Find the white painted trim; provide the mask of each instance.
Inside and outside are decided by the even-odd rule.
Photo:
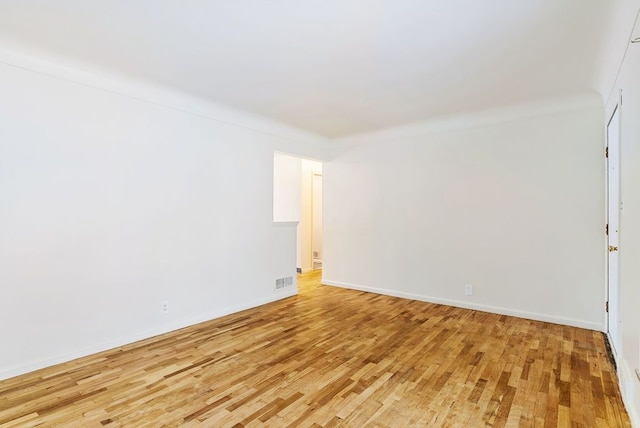
[[[638,382],[635,375],[624,359],[620,360],[616,359],[616,363],[618,368],[618,373],[619,386],[623,402],[631,421],[632,427],[640,428],[640,415],[637,408],[634,404],[636,400],[634,396],[634,384]]]
[[[66,353],[35,361],[7,368],[0,369],[0,381],[41,369],[91,355],[101,352],[113,349],[157,336],[219,318],[225,316],[297,295],[298,292],[297,287],[287,287],[277,291],[275,295],[264,298],[253,300],[250,302],[230,307],[225,310],[211,312],[175,324],[168,328],[158,328],[149,330],[111,341]]]
[[[350,136],[333,139],[331,144],[334,149],[346,148],[366,143],[378,143],[386,141],[402,139],[480,127],[529,118],[568,112],[603,110],[603,102],[600,95],[594,92],[574,96],[533,103],[507,106],[499,108],[483,110],[471,113],[437,117],[428,120],[400,126],[388,128],[374,132],[357,134]]]
[[[632,427],[640,427],[640,415],[634,403],[636,401],[634,395],[634,386],[638,381],[633,371],[629,367],[626,360],[622,358],[620,354],[616,352],[614,347],[610,346],[611,351],[617,368],[618,384],[623,402],[631,421]],[[610,345],[612,342],[610,334],[607,331],[606,336]]]
[[[109,92],[202,117],[222,123],[236,126],[306,146],[317,152],[325,149],[329,139],[319,135],[261,116],[215,103],[207,99],[165,86],[155,84],[128,76],[95,68],[85,63],[51,55],[44,52],[30,52],[21,47],[11,45],[4,41],[0,45],[0,64],[21,69],[97,89]]]
[[[476,304],[462,301],[440,298],[379,288],[365,286],[335,281],[327,280],[323,278],[321,284],[326,285],[386,295],[420,301],[457,307],[504,315],[512,316],[521,318],[577,327],[603,332],[605,327],[602,324],[542,314],[516,310],[500,307]]]

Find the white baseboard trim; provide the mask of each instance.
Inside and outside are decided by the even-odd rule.
[[[598,331],[604,331],[604,324],[537,313],[516,310],[500,307],[477,304],[461,301],[403,292],[399,291],[380,288],[370,287],[342,282],[329,280],[323,278],[321,284],[326,285],[333,286],[386,295],[420,301],[451,306],[516,317],[577,327]]]
[[[638,410],[635,405],[636,400],[634,387],[638,382],[634,372],[629,367],[625,359],[620,362],[617,362],[619,383],[622,399],[631,421],[632,427],[636,428],[640,427],[640,415],[638,414]]]
[[[612,354],[616,363],[619,387],[624,405],[630,418],[632,427],[636,428],[640,428],[640,414],[635,403],[640,397],[636,398],[636,394],[640,385],[638,385],[640,381],[627,363],[612,347]],[[611,338],[607,332],[607,338],[611,344]]]
[[[101,352],[113,349],[177,330],[195,325],[228,315],[287,298],[298,294],[297,287],[289,287],[285,290],[279,290],[275,295],[253,300],[249,302],[223,309],[200,315],[196,317],[177,322],[169,327],[163,327],[152,329],[127,336],[114,340],[105,342],[69,352],[22,364],[7,368],[0,369],[0,381],[58,364],[67,362]]]

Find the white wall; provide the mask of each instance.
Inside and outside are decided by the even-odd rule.
[[[276,153],[274,156],[274,184],[273,219],[277,222],[299,222],[301,215],[301,159],[292,156]]]
[[[300,229],[302,197],[301,159],[296,157],[275,153],[274,156],[274,198],[273,202],[274,218],[274,222],[296,222],[296,267],[299,269],[302,263],[300,243],[301,241],[301,234]]]
[[[606,105],[609,101],[613,95],[613,83],[616,79],[619,72],[622,59],[626,52],[634,20],[636,17],[640,8],[640,0],[609,0],[607,9],[608,14],[603,17],[605,24],[605,29],[601,43],[599,59],[597,62],[597,74],[594,80],[594,86],[602,96]],[[637,27],[635,37],[640,37],[640,27]]]
[[[296,290],[274,291],[274,280],[285,270],[295,275],[294,234],[286,227],[273,227],[273,150],[299,151],[300,156],[318,156],[317,150],[284,127],[269,123],[268,131],[251,129],[251,120],[237,124],[207,116],[202,104],[193,106],[197,112],[188,112],[189,102],[179,108],[140,99],[12,66],[0,64],[0,338],[0,378],[4,378],[284,297]],[[161,315],[161,301],[169,301],[169,313]]]
[[[640,426],[640,382],[634,373],[635,369],[640,368],[640,286],[640,208],[640,119],[640,44],[629,44],[628,40],[633,21],[640,8],[640,2],[636,1],[633,12],[620,17],[611,25],[619,33],[623,33],[626,37],[611,49],[619,54],[613,65],[619,65],[614,68],[619,74],[617,79],[609,81],[604,90],[605,94],[612,94],[606,106],[605,119],[610,117],[618,101],[618,93],[622,89],[623,99],[620,111],[621,117],[620,142],[621,146],[621,163],[620,167],[621,179],[621,201],[624,207],[620,214],[620,243],[619,247],[620,269],[619,295],[620,307],[620,326],[622,341],[621,351],[616,356],[623,397],[635,426]],[[636,27],[633,37],[640,37],[640,27]],[[625,48],[627,48],[623,62],[622,58]]]
[[[425,125],[423,134],[415,125],[408,129],[350,138],[336,143],[348,146],[324,165],[324,283],[550,321],[600,330],[604,330],[604,254],[603,241],[604,211],[603,112],[600,97],[591,95],[591,101],[578,109],[573,101],[544,110],[534,109],[528,118],[523,112],[515,117],[509,109],[503,122],[497,116],[462,129],[430,132],[443,127]],[[474,285],[474,296],[464,295],[464,284]]]

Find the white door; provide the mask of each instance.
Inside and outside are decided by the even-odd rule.
[[[618,280],[619,276],[618,254],[619,238],[620,198],[620,175],[619,171],[620,159],[620,117],[619,106],[616,107],[607,125],[607,148],[608,152],[607,163],[608,209],[608,331],[612,346],[616,355],[620,355],[621,350],[620,331],[619,306]]]

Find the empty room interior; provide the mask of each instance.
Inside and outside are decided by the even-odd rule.
[[[0,2],[0,427],[298,427],[448,427],[505,426],[640,427],[640,22],[640,0],[272,0],[150,1],[8,0]]]

